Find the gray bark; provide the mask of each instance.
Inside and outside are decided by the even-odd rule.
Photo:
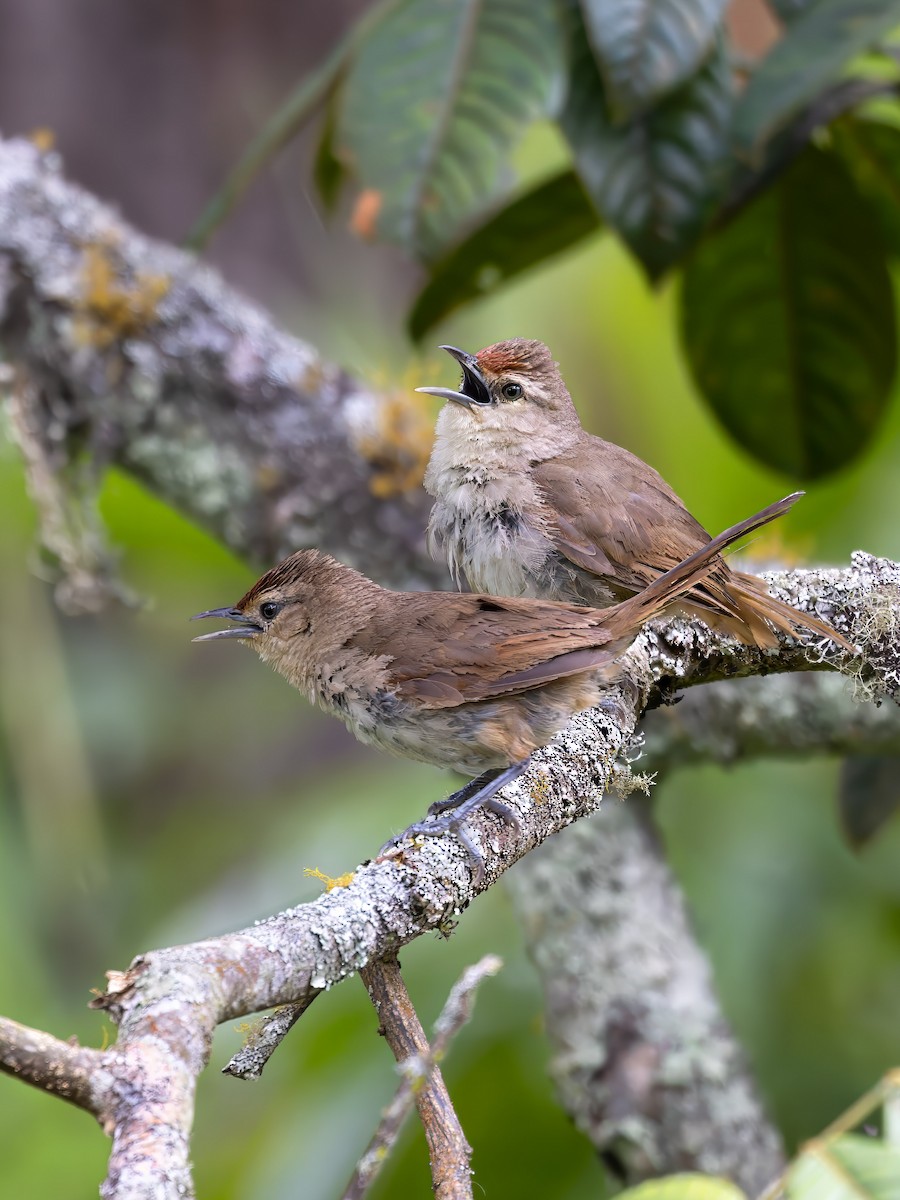
[[[0,141],[0,342],[7,357],[28,375],[45,457],[57,473],[67,470],[72,487],[85,486],[110,463],[123,467],[252,562],[268,565],[301,546],[320,545],[386,584],[449,586],[446,572],[428,559],[423,546],[429,503],[419,484],[432,440],[425,409],[374,390],[322,360],[313,347],[277,329],[266,314],[183,251],[141,236],[98,199],[63,180],[57,155],[40,153],[29,141]]]

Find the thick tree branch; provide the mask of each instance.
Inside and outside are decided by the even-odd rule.
[[[811,754],[857,755],[900,754],[900,709],[894,704],[870,705],[856,701],[845,677],[836,673],[807,672],[717,683],[715,688],[693,688],[676,705],[664,707],[647,714],[639,729],[645,740],[637,767],[642,770],[665,772],[684,763],[718,762],[726,765],[760,757],[807,757]]]
[[[681,892],[656,847],[652,827],[642,819],[640,803],[605,803],[594,819],[549,842],[511,873],[509,882],[544,989],[547,1030],[555,1051],[552,1070],[563,1104],[618,1178],[631,1186],[662,1171],[691,1170],[727,1176],[753,1196],[775,1176],[784,1163],[780,1141],[763,1110],[739,1046],[718,1007],[707,960],[694,941]]]
[[[384,395],[324,362],[311,346],[277,329],[263,311],[225,286],[220,277],[184,252],[141,236],[107,206],[61,177],[59,159],[22,140],[0,141],[0,345],[26,379],[38,412],[31,424],[41,430],[39,451],[75,492],[109,463],[123,467],[253,562],[268,564],[301,546],[320,545],[386,583],[441,583],[447,576],[423,551],[428,501],[419,485],[431,444],[430,420],[412,396]]]

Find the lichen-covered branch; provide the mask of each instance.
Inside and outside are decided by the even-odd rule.
[[[630,770],[620,762],[650,697],[675,681],[687,684],[758,669],[757,652],[711,634],[701,623],[674,621],[646,630],[625,657],[622,684],[611,690],[604,706],[578,716],[549,746],[535,754],[529,770],[500,794],[520,819],[519,829],[484,811],[471,817],[471,834],[485,858],[484,876],[474,881],[465,850],[452,838],[428,839],[421,845],[403,845],[400,856],[363,865],[348,885],[235,934],[143,955],[125,972],[112,974],[106,993],[98,1002],[119,1026],[119,1042],[103,1054],[103,1068],[115,1077],[114,1141],[106,1198],[190,1195],[187,1143],[196,1077],[206,1064],[213,1030],[218,1023],[284,1003],[301,1002],[372,962],[389,956],[425,931],[445,927],[470,901],[549,836],[596,809],[604,792],[629,784]],[[798,571],[781,576],[779,591],[791,590],[799,606],[822,613],[863,643],[858,676],[868,694],[897,695],[899,649],[891,622],[900,610],[900,566],[859,553],[848,570]],[[801,668],[812,651],[791,644],[767,660],[768,669]],[[647,1063],[628,1063],[627,1069],[647,1070]],[[698,1109],[697,1128],[709,1115]],[[723,1048],[722,1067],[730,1059]]]
[[[545,845],[509,875],[509,883],[543,987],[547,1030],[554,1052],[552,1071],[563,1105],[618,1178],[631,1185],[662,1172],[693,1170],[730,1178],[753,1196],[777,1174],[784,1162],[780,1140],[763,1109],[739,1044],[721,1014],[706,958],[693,939],[683,897],[655,843],[654,834],[638,803],[611,801],[595,817]]]
[[[385,394],[325,362],[310,345],[279,330],[262,310],[226,286],[220,277],[188,254],[140,235],[109,207],[62,177],[58,155],[42,153],[27,140],[0,140],[0,348],[22,379],[35,412],[26,423],[32,432],[27,458],[41,458],[70,490],[76,508],[109,463],[124,468],[251,561],[267,565],[301,546],[320,545],[387,584],[442,583],[447,573],[429,560],[423,548],[428,502],[419,485],[431,445],[431,421],[413,393]]]
[[[694,688],[684,694],[676,705],[663,707],[647,714],[639,727],[644,740],[637,768],[659,773],[683,764],[717,761],[725,766],[756,757],[806,757],[812,754],[857,755],[900,754],[900,709],[895,704],[869,705],[855,699],[844,675],[827,672],[806,672],[723,682],[712,688]]]
[[[100,1051],[58,1039],[42,1031],[36,1030],[4,1017],[0,1017],[0,1071],[27,1082],[90,1112],[108,1132],[112,1133],[113,1073],[106,1069],[104,1054]]]

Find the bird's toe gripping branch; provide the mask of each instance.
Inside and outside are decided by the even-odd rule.
[[[530,759],[525,759],[503,769],[485,772],[448,797],[432,804],[424,821],[412,824],[400,834],[390,839],[381,849],[380,855],[389,856],[405,840],[420,836],[435,837],[450,833],[456,836],[468,853],[474,884],[480,884],[484,876],[484,861],[481,853],[463,826],[466,819],[479,807],[486,807],[515,828],[520,828],[520,822],[514,811],[496,797],[496,793],[503,787],[517,778],[527,769]]]

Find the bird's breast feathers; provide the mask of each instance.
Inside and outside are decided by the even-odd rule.
[[[553,548],[542,513],[541,501],[531,477],[524,474],[497,475],[477,466],[464,470],[456,469],[441,480],[428,528],[429,542],[433,552],[442,551],[458,586],[464,580],[476,591],[509,596],[534,595],[529,579],[538,572]]]

